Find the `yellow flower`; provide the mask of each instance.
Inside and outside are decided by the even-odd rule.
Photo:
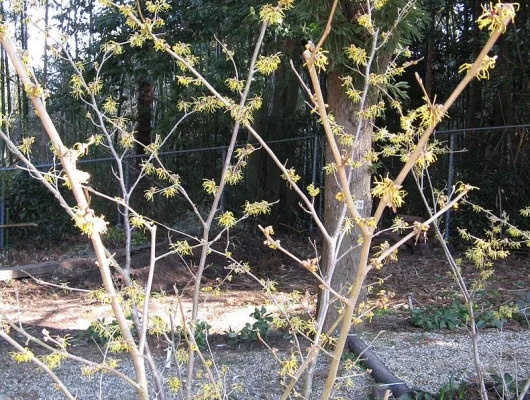
[[[279,0],[278,2],[278,6],[282,9],[288,10],[292,8],[293,8],[293,6],[294,0]]]
[[[387,0],[374,0],[374,8],[377,10],[381,9],[385,4],[386,4]]]
[[[115,100],[110,96],[108,96],[103,106],[105,112],[111,114],[115,114],[117,109],[117,104]]]
[[[170,377],[167,381],[167,383],[171,393],[173,394],[177,394],[179,391],[181,386],[181,382],[179,378],[177,377]]]
[[[181,42],[177,42],[172,48],[173,52],[177,54],[179,56],[186,56],[191,54],[191,48],[190,44],[185,43]]]
[[[505,20],[509,18],[513,23],[516,12],[519,10],[520,5],[517,3],[502,3],[499,1],[494,7],[491,1],[487,6],[482,5],[483,13],[477,20],[480,29],[486,28],[492,32],[500,30],[505,33],[506,27]]]
[[[337,194],[336,192],[335,199],[340,202],[344,201],[345,197],[346,197],[344,193],[342,192],[338,192]]]
[[[312,182],[307,188],[307,190],[309,194],[311,197],[315,197],[319,194],[320,190],[321,189],[317,187],[316,188]]]
[[[101,51],[106,52],[112,52],[114,55],[118,55],[123,53],[123,46],[118,43],[114,41],[110,41],[105,43],[101,46]]]
[[[269,75],[273,73],[278,67],[281,61],[279,56],[280,52],[270,56],[259,56],[256,62],[255,67],[257,71],[264,75]]]
[[[494,68],[496,63],[497,56],[489,57],[490,56],[485,56],[481,63],[481,65],[475,76],[479,79],[489,79],[489,70]],[[471,68],[473,64],[465,63],[461,65],[458,72],[461,73],[465,71],[468,72]]]
[[[337,167],[336,163],[332,162],[333,163],[326,164],[323,168],[324,171],[326,175],[329,175],[334,173],[338,171],[338,167]]]
[[[274,25],[278,24],[278,25],[282,23],[285,16],[281,6],[277,6],[275,7],[269,4],[265,4],[260,10],[259,15],[261,20],[269,25]]]
[[[298,360],[295,353],[291,353],[291,357],[283,361],[281,361],[281,366],[280,375],[283,376],[289,376],[293,375],[296,371],[298,367]]]
[[[286,180],[287,180],[290,178],[295,184],[301,178],[300,175],[297,174],[294,168],[291,168],[286,171],[287,172],[286,174],[282,174],[281,177]]]
[[[357,22],[358,20],[359,25],[367,29],[367,30],[370,34],[374,34],[375,31],[373,25],[371,18],[369,14],[363,14],[358,17]]]
[[[235,226],[237,221],[236,220],[232,212],[228,211],[216,218],[218,221],[219,225],[228,229],[229,229]]]
[[[328,64],[328,58],[325,54],[330,52],[323,50],[319,50],[314,56],[314,62],[319,71],[321,70],[325,71]]]
[[[379,181],[375,178],[375,185],[371,192],[374,197],[378,197],[382,199],[394,212],[403,204],[403,199],[406,195],[405,191],[401,190],[401,186],[395,184],[390,178],[387,177]]]
[[[94,210],[90,209],[83,211],[75,206],[74,210],[75,214],[73,218],[76,226],[85,234],[90,238],[95,234],[104,234],[107,232],[107,228],[108,222],[104,221],[104,216],[99,217],[94,214]]]
[[[167,46],[168,49],[169,47],[169,45],[162,39],[155,39],[154,42],[154,47],[155,51],[165,51]]]
[[[263,200],[259,202],[250,203],[247,201],[245,202],[244,209],[245,214],[255,216],[263,214],[268,214],[271,210],[270,205],[267,201]]]
[[[245,81],[243,80],[238,80],[238,79],[234,77],[235,78],[229,78],[225,80],[225,82],[229,89],[234,92],[239,92],[243,89],[245,85]]]
[[[214,196],[217,194],[218,188],[217,184],[216,183],[213,179],[210,180],[204,179],[202,185],[204,190],[209,194]]]
[[[98,95],[100,92],[103,86],[102,82],[100,77],[98,76],[93,81],[88,84],[87,91],[90,94],[94,95]]]
[[[354,62],[359,65],[366,65],[367,61],[367,54],[365,49],[358,47],[353,44],[351,44],[345,51],[347,57],[351,59]]]
[[[23,154],[27,156],[30,155],[31,151],[31,148],[35,141],[35,137],[27,137],[22,139],[22,144],[16,147],[23,153]]]
[[[31,350],[27,347],[22,351],[16,352],[10,352],[9,354],[12,359],[18,363],[31,361],[34,357],[34,355]]]
[[[437,124],[443,118],[444,114],[442,112],[443,106],[438,104],[432,104],[429,102],[417,109],[419,117],[421,118],[421,125],[426,128]]]

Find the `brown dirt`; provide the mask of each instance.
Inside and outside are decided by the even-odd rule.
[[[396,330],[411,329],[407,319],[409,313],[408,305],[411,300],[415,306],[440,305],[450,303],[459,290],[449,274],[449,268],[440,249],[435,247],[422,256],[401,250],[398,262],[384,266],[381,270],[370,272],[368,283],[374,283],[374,293],[382,289],[394,294],[389,304],[389,312],[374,319],[367,329],[390,328]],[[286,295],[296,290],[305,295],[308,305],[314,306],[318,289],[317,281],[306,271],[281,254],[268,249],[255,240],[251,242],[243,240],[249,232],[231,236],[231,247],[235,258],[249,261],[252,273],[259,279],[270,279],[278,282],[278,292]],[[101,278],[93,259],[87,256],[90,250],[86,243],[86,238],[79,237],[57,246],[43,250],[23,246],[4,254],[4,267],[44,261],[78,257],[85,257],[86,261],[75,263],[52,274],[40,277],[45,281],[58,284],[67,282],[70,287],[79,289],[92,290],[101,286]],[[482,294],[482,306],[495,311],[499,306],[525,297],[530,289],[530,259],[525,251],[495,262],[495,275],[488,283]],[[229,281],[224,280],[228,272],[225,268],[227,262],[224,257],[213,255],[209,259],[202,282],[204,286],[215,287],[220,283],[223,296],[217,299],[209,298],[210,307],[222,306],[225,313],[233,312],[236,308],[266,303],[266,298],[257,282],[249,276],[238,275]],[[76,302],[81,295],[38,283],[30,279],[22,279],[0,283],[3,299],[13,299],[15,294],[24,301],[26,311],[48,309],[53,309],[58,302]],[[191,294],[198,257],[181,258],[175,254],[157,261],[153,284],[153,291],[172,293],[175,286],[186,300]],[[132,278],[143,286],[147,278],[149,261],[149,250],[132,253]],[[289,243],[294,253],[303,257],[311,257],[309,241],[293,236],[282,238],[283,243]],[[463,274],[471,279],[477,272],[468,264],[463,265]],[[114,274],[117,285],[121,286],[119,275]],[[124,256],[118,256],[118,262],[124,263]],[[368,300],[375,300],[376,295],[370,295]],[[509,325],[517,330],[517,322]],[[385,280],[382,285],[376,284],[380,280]],[[86,306],[90,307],[95,305],[85,302]]]
[[[409,321],[409,296],[415,305],[447,304],[458,292],[455,282],[448,275],[449,268],[440,250],[435,248],[423,255],[401,252],[399,261],[369,275],[368,283],[375,283],[380,279],[385,280],[382,286],[374,285],[374,293],[381,289],[394,293],[387,312],[381,313],[365,326],[367,330],[376,332],[381,330],[417,332],[418,328],[412,327]],[[38,283],[31,279],[20,279],[7,282],[0,282],[0,302],[4,311],[27,326],[39,337],[41,329],[45,328],[56,334],[70,333],[81,346],[87,346],[86,329],[92,319],[110,316],[109,311],[99,304],[86,298],[85,293],[65,291],[61,288]],[[202,285],[213,287],[222,282],[222,296],[216,297],[206,295],[202,297],[202,319],[213,325],[212,331],[222,333],[230,328],[237,331],[243,327],[245,322],[253,322],[249,315],[256,306],[267,304],[267,297],[261,291],[259,283],[247,276],[236,276],[230,281],[223,281],[227,274],[225,258],[213,256],[209,260]],[[278,253],[243,240],[247,234],[230,238],[236,258],[249,260],[252,273],[259,279],[269,279],[277,281],[279,299],[286,299],[294,289],[304,295],[303,308],[314,310],[318,287],[311,275]],[[46,250],[23,248],[11,251],[3,259],[9,265],[49,260],[58,260],[77,256],[87,258],[87,263],[75,263],[69,268],[63,268],[50,275],[41,276],[43,280],[56,284],[67,282],[70,287],[86,290],[92,290],[101,286],[101,279],[96,265],[87,257],[89,250],[83,239],[75,238],[68,245]],[[495,311],[500,305],[513,302],[519,298],[524,298],[530,289],[530,259],[526,253],[518,253],[495,263],[495,275],[488,283],[482,296],[481,306]],[[189,311],[193,273],[196,268],[197,257],[183,259],[173,255],[157,261],[153,291],[173,293],[173,287],[177,288],[182,295],[185,310]],[[148,272],[149,254],[146,250],[134,253],[132,261],[133,277],[140,285],[144,285]],[[282,239],[282,243],[290,243],[296,254],[302,257],[309,257],[311,248],[308,241],[293,236]],[[172,300],[154,299],[151,313],[167,308]],[[220,348],[228,348],[223,335],[211,342]],[[509,321],[506,329],[519,330],[523,327],[518,321]],[[463,265],[464,276],[472,277],[476,272],[468,265]],[[285,347],[284,340],[278,335],[273,342],[276,347]],[[115,273],[116,284],[120,287],[120,280]],[[267,305],[267,308],[274,311],[274,307]],[[99,350],[92,349],[96,355]]]

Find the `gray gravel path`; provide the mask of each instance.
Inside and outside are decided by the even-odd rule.
[[[474,376],[470,341],[465,332],[436,333],[384,332],[374,343],[374,348],[390,369],[409,384],[435,392],[453,375],[457,378]],[[258,346],[251,349],[234,349],[221,346],[213,351],[216,360],[230,368],[225,380],[229,384],[243,384],[243,392],[237,395],[236,399],[278,399],[279,395],[278,365],[267,351]],[[526,379],[530,373],[530,331],[511,332],[485,331],[480,336],[480,351],[486,371],[490,373],[507,373],[520,379]],[[48,400],[63,399],[63,395],[54,389],[47,375],[40,372],[31,364],[17,364],[6,354],[9,349],[6,344],[0,342],[0,400]],[[133,389],[109,374],[98,375],[90,381],[80,378],[80,365],[67,360],[55,372],[79,400],[98,399],[136,399]],[[371,382],[363,377],[353,379],[355,386],[350,389],[343,389],[339,394],[348,399],[365,399]],[[132,365],[124,359],[119,366],[120,372],[133,376]],[[85,346],[80,348],[78,352],[89,351],[91,360],[98,360],[98,349]],[[320,372],[317,376],[317,393],[325,374]],[[162,355],[157,358],[157,363],[162,366],[165,360]],[[166,371],[168,375],[174,374],[174,368]],[[168,392],[168,398],[179,398],[179,396],[171,396]],[[327,368],[323,363],[320,368]],[[368,334],[366,339],[373,335]]]

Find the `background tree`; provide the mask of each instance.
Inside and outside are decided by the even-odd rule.
[[[363,29],[359,23],[359,18],[370,13],[365,10],[365,3],[361,1],[340,1],[325,48],[330,50],[331,60],[331,69],[324,78],[329,109],[337,125],[343,127],[344,132],[356,137],[352,152],[350,144],[341,146],[340,151],[344,154],[351,154],[352,159],[364,161],[360,167],[350,168],[350,189],[363,218],[367,218],[371,215],[372,203],[370,192],[372,170],[371,163],[373,126],[377,116],[382,115],[384,106],[380,107],[380,111],[369,118],[360,119],[359,114],[371,109],[382,101],[392,101],[384,98],[382,88],[368,81],[369,77],[351,73],[351,61],[344,58],[344,50],[352,45],[365,50],[369,57],[372,49],[381,43],[380,35],[387,30],[392,30],[392,39],[378,49],[373,59],[367,59],[361,69],[364,74],[382,74],[387,69],[396,49],[410,42],[414,38],[418,39],[424,14],[418,9],[408,15],[410,11],[410,5],[403,1],[390,1],[382,7],[374,8],[371,17],[380,27],[367,29]],[[359,240],[361,233],[358,227],[354,227],[349,235],[344,232],[344,222],[346,215],[346,205],[336,198],[343,191],[334,174],[327,174],[324,181],[325,193],[323,219],[325,225],[333,237],[340,238],[337,249],[324,242],[321,261],[326,278],[331,279],[331,287],[340,293],[347,293],[359,263]],[[333,2],[329,1],[306,2],[301,0],[299,7],[304,19],[321,21],[314,33],[321,32],[326,21],[325,17]],[[347,86],[345,82],[348,77],[351,81],[350,85],[358,91],[358,97],[365,87],[371,87],[365,98],[358,98],[356,102],[346,92]],[[335,304],[327,311],[328,317],[325,329],[329,328],[340,312],[340,304]],[[333,161],[331,150],[326,147],[324,165],[330,165]],[[405,16],[396,27],[391,26],[398,18],[398,9],[405,9]],[[370,63],[365,70],[366,62]]]

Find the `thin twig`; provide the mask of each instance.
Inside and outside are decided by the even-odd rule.
[[[140,387],[137,382],[115,369],[110,367],[107,365],[94,362],[74,355],[65,351],[62,351],[62,354],[66,354],[67,358],[72,360],[98,369],[102,369],[114,375],[123,380],[134,388],[139,389]],[[11,328],[15,329],[18,333],[22,335],[28,340],[35,343],[44,348],[52,352],[57,352],[57,349],[47,344],[34,336],[29,334],[25,329],[19,327],[11,321],[7,315],[0,311],[0,315],[5,319]]]
[[[334,0],[334,2],[331,8],[330,14],[327,21],[326,26],[323,33],[316,46],[315,47],[315,54],[319,51],[331,31],[331,27],[332,21],[334,17],[338,3],[338,0]]]
[[[40,368],[50,377],[55,384],[58,389],[64,394],[67,399],[75,400],[76,398],[69,391],[64,384],[50,368],[36,357],[32,354],[30,361],[37,365]],[[2,338],[12,346],[20,352],[26,352],[26,350],[18,343],[7,334],[4,330],[0,329],[0,337]]]

